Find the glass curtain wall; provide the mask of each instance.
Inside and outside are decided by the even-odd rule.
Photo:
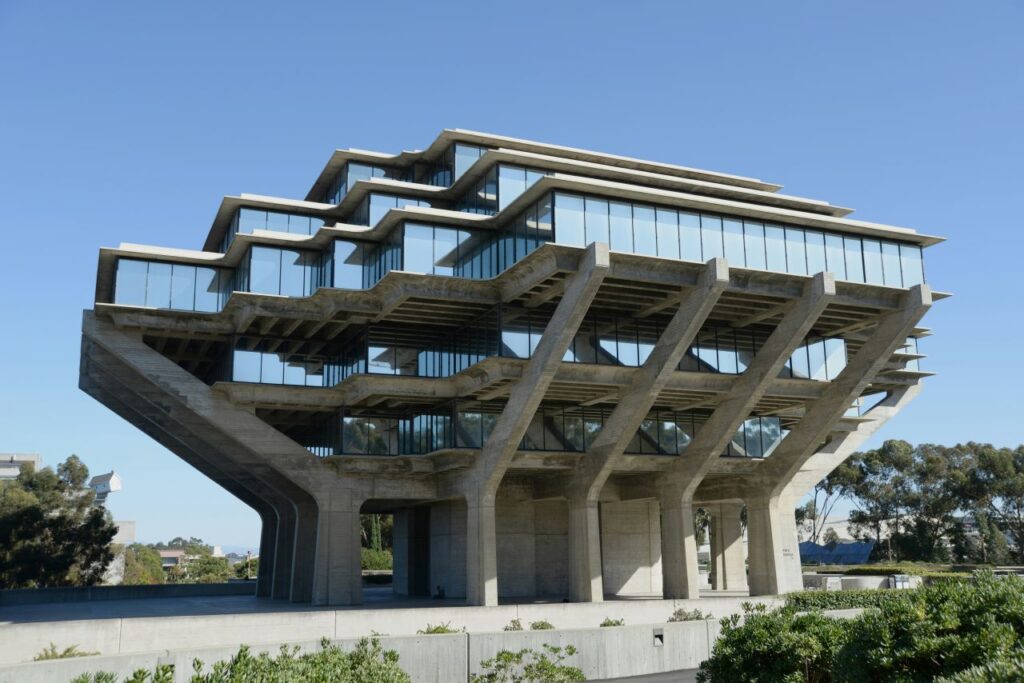
[[[451,403],[420,412],[400,415],[357,415],[344,409],[322,420],[315,430],[300,440],[319,455],[379,455],[424,454],[439,450],[465,448],[478,449],[485,445],[495,426],[502,409],[500,404],[465,404]],[[611,411],[607,408],[543,406],[533,417],[518,450],[526,451],[584,452],[590,447]],[[654,411],[642,423],[624,452],[633,455],[682,455],[707,418],[704,414],[670,411]],[[785,435],[778,417],[753,417],[744,421],[723,456],[761,458],[769,456]]]
[[[274,211],[246,208],[240,208],[236,213],[229,228],[222,241],[221,252],[225,253],[237,234],[251,234],[257,230],[263,230],[304,235],[313,235],[326,223],[323,219],[313,217]]]
[[[461,211],[480,214],[493,215],[506,208],[536,182],[545,176],[546,172],[517,166],[501,164],[490,168],[471,190],[456,204],[456,209]]]
[[[219,312],[223,307],[231,288],[231,272],[224,269],[183,264],[119,258],[116,265],[115,283],[113,300],[114,304],[203,312]]]
[[[734,266],[806,275],[828,270],[842,280],[897,287],[908,287],[925,282],[921,247],[913,245],[704,213],[692,212],[581,195],[556,192],[554,196],[556,243],[582,247],[594,241],[606,241],[612,250],[644,255],[703,262],[715,257],[723,257]]]
[[[309,296],[319,287],[326,283],[322,255],[318,252],[253,245],[245,258],[237,273],[236,289],[247,292],[297,297]]]
[[[399,174],[395,169],[358,162],[347,162],[325,194],[325,202],[336,205],[340,203],[347,194],[350,187],[360,180],[368,180],[372,178],[397,178]]]
[[[406,197],[374,193],[370,193],[362,201],[349,218],[349,222],[354,225],[374,226],[392,209],[411,207],[430,207],[431,203],[427,200],[411,197]]]

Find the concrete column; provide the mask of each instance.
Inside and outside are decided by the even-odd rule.
[[[467,554],[466,598],[469,605],[494,606],[498,604],[497,555],[496,542],[495,505],[494,498],[489,496],[467,496],[467,528],[466,532]]]
[[[733,591],[747,590],[746,560],[742,534],[741,512],[743,504],[728,502],[706,506],[711,518],[710,533],[712,589]]]
[[[578,498],[569,501],[569,527],[568,534],[569,556],[569,599],[574,602],[603,602],[603,582],[599,514],[599,505],[597,501]]]
[[[663,578],[663,594],[665,599],[695,599],[699,597],[700,578],[697,557],[694,511],[692,500],[684,497],[677,492],[664,492],[658,497],[661,508],[661,543]]]
[[[296,518],[294,506],[286,503],[277,507],[278,523],[276,533],[276,542],[277,552],[272,561],[273,583],[272,598],[286,600],[291,599],[295,538]],[[264,564],[261,557],[261,569]]]
[[[315,550],[315,572],[313,578],[313,603],[320,605],[362,605],[362,594],[360,524],[359,511],[361,503],[348,490],[327,496],[318,496],[319,509]]]
[[[259,565],[256,576],[256,597],[261,598],[272,598],[274,566],[276,554],[276,544],[278,525],[277,511],[272,508],[268,507],[260,513],[261,521],[261,537],[258,551]]]
[[[802,590],[803,586],[794,508],[796,501],[788,497],[754,497],[747,500],[749,567],[750,595],[775,595]]]

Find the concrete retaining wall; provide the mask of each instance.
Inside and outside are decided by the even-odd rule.
[[[482,672],[481,662],[494,657],[499,651],[531,648],[540,652],[543,643],[563,647],[573,645],[578,653],[566,661],[582,669],[587,679],[625,676],[692,668],[708,657],[719,628],[716,621],[688,622],[572,630],[509,632],[420,636],[382,636],[382,646],[397,651],[400,664],[411,676],[414,683],[452,683],[469,680],[470,674]],[[110,671],[123,678],[139,668],[152,668],[158,664],[174,664],[176,681],[187,681],[192,671],[192,661],[197,658],[207,663],[229,658],[237,651],[237,647],[192,647],[173,651],[162,650],[115,656],[100,656],[0,666],[0,683],[61,683],[83,673]],[[318,650],[319,640],[305,640],[292,643],[304,650]],[[333,641],[346,650],[354,648],[359,639],[343,639]],[[255,652],[277,652],[278,643],[252,647]]]
[[[9,606],[52,603],[140,599],[197,597],[220,596],[248,596],[255,595],[256,581],[239,581],[219,584],[190,584],[68,587],[33,589],[16,589],[0,590],[0,606]]]

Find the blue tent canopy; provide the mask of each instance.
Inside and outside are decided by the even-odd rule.
[[[802,564],[862,564],[867,562],[874,545],[873,541],[862,542],[852,541],[843,541],[834,544],[820,545],[807,540],[799,544],[799,550]]]

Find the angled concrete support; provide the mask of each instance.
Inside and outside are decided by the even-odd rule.
[[[257,571],[256,582],[256,597],[267,598],[272,597],[273,581],[273,563],[275,562],[276,552],[275,548],[278,529],[278,520],[276,512],[272,510],[268,510],[260,514],[261,522],[261,530],[260,543],[258,551],[258,557],[266,557],[269,565],[264,571]]]
[[[818,273],[806,287],[804,294],[788,311],[724,399],[718,405],[670,472],[660,477],[658,498],[663,510],[662,543],[665,598],[696,598],[698,572],[693,529],[693,496],[701,481],[726,448],[738,429],[778,375],[787,361],[814,326],[819,316],[835,295],[835,282],[831,273]],[[668,510],[679,510],[679,514],[665,523]]]
[[[829,383],[822,397],[809,405],[802,418],[758,471],[757,479],[765,486],[771,495],[779,495],[829,436],[832,428],[882,369],[895,351],[906,343],[906,339],[933,303],[928,285],[918,285],[906,293],[901,308],[884,316],[863,345],[849,361],[837,378]]]
[[[498,593],[494,503],[499,485],[570,344],[609,269],[608,245],[601,243],[592,243],[580,258],[578,271],[573,275],[520,379],[513,388],[505,407],[473,467],[460,485],[467,503],[467,600],[469,604],[496,605]]]
[[[775,595],[802,590],[803,586],[795,518],[795,507],[797,500],[787,496],[773,497],[762,496],[747,498],[749,569],[750,595]]]
[[[683,295],[678,309],[662,333],[650,355],[641,367],[633,373],[629,386],[625,389],[585,457],[571,477],[568,488],[570,511],[570,601],[603,601],[603,587],[597,503],[601,491],[615,467],[622,460],[625,449],[712,311],[729,281],[729,271],[724,259],[717,258],[709,261],[695,286]]]
[[[748,589],[746,566],[746,554],[743,543],[741,515],[743,503],[735,502],[723,502],[706,506],[710,519],[710,536],[712,588],[716,590],[743,591]]]

